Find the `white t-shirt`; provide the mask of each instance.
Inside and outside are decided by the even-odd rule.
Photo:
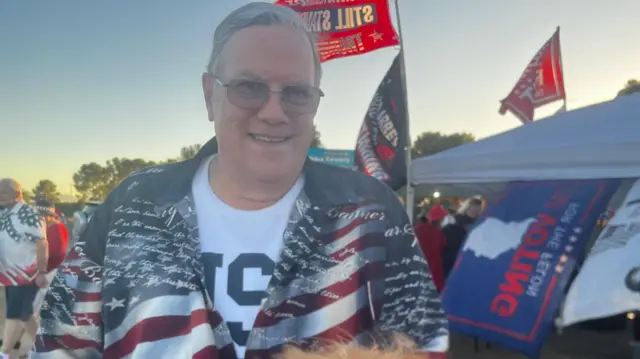
[[[202,163],[193,180],[192,192],[198,217],[199,233],[207,282],[207,289],[212,296],[216,309],[228,325],[232,335],[238,358],[244,358],[246,342],[260,308],[261,303],[283,246],[283,234],[287,226],[290,213],[303,186],[304,180],[301,176],[290,191],[274,205],[264,209],[252,211],[245,211],[232,208],[217,197],[211,189],[208,179],[208,170],[212,157]]]

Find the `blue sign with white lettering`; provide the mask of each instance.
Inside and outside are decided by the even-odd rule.
[[[321,162],[336,166],[342,167],[353,168],[354,166],[354,155],[355,151],[351,150],[331,150],[319,148],[310,148],[308,152],[309,158],[314,161]]]
[[[620,184],[620,180],[581,180],[577,181],[547,181],[511,183],[498,200],[487,208],[471,230],[458,255],[457,261],[447,281],[443,296],[443,306],[449,317],[451,330],[489,341],[520,352],[532,357],[537,357],[552,325],[565,289],[578,259],[582,257],[591,232],[596,222]]]

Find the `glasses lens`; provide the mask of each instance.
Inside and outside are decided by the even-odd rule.
[[[287,86],[282,89],[282,100],[285,105],[290,111],[298,113],[307,113],[316,111],[318,106],[321,95],[320,91],[317,88],[308,86]]]
[[[257,109],[264,105],[264,103],[268,100],[270,93],[268,85],[260,82],[243,80],[233,81],[227,85],[227,95],[229,100],[233,105],[244,108],[253,109]]]

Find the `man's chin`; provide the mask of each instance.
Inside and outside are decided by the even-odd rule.
[[[249,171],[253,175],[255,179],[261,182],[279,182],[299,175],[302,166],[296,166],[292,164],[283,164],[282,162],[276,163],[271,163],[266,161],[258,164]]]
[[[260,170],[254,171],[254,177],[258,182],[269,183],[275,183],[283,181],[285,179],[290,177],[291,171],[274,171],[270,169],[268,170]]]

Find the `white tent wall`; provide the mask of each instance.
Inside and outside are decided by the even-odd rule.
[[[427,195],[437,191],[445,195],[450,194],[462,196],[479,194],[490,197],[500,192],[508,182],[519,181],[614,178],[640,178],[640,93],[618,98],[614,100],[551,116],[500,134],[467,144],[430,156],[414,160],[412,164],[412,181],[418,195]]]

